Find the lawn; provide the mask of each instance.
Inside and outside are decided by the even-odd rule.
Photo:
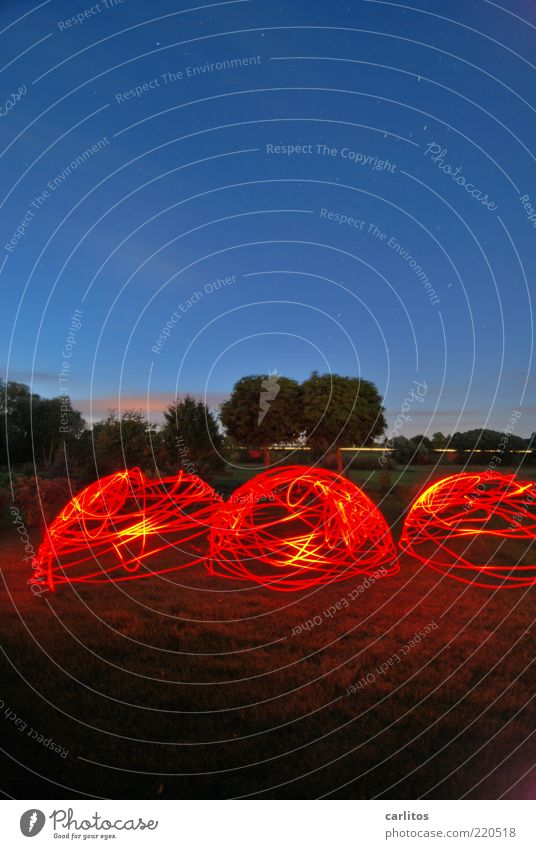
[[[403,555],[398,576],[367,583],[360,576],[306,593],[278,593],[208,576],[201,567],[125,584],[63,586],[55,593],[33,596],[26,583],[31,571],[18,537],[10,531],[0,547],[3,579],[1,726],[4,740],[4,788],[16,798],[65,798],[90,796],[110,798],[317,798],[497,798],[535,798],[533,727],[534,589],[493,591],[462,586]],[[430,467],[417,467],[387,481],[374,472],[350,472],[382,507],[397,536],[404,507],[430,474]],[[227,489],[255,473],[249,469],[224,480]]]

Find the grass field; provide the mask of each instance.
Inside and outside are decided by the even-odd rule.
[[[309,592],[284,594],[210,577],[200,567],[121,585],[61,587],[59,592],[33,596],[26,583],[31,572],[18,537],[7,533],[0,549],[3,578],[1,727],[3,743],[4,788],[15,798],[66,798],[89,796],[112,798],[314,798],[326,795],[345,798],[534,798],[536,787],[534,764],[534,589],[493,591],[462,586],[403,555],[399,575],[364,585],[362,576]],[[355,471],[349,475],[374,497],[398,535],[402,513],[431,471],[418,466],[388,480],[376,473]],[[255,472],[249,469],[223,482],[228,490]]]

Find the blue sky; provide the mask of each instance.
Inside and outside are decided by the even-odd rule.
[[[41,395],[57,395],[62,368],[69,393],[88,418],[99,418],[107,408],[141,407],[153,417],[176,393],[193,392],[215,407],[243,374],[274,371],[302,380],[313,370],[363,376],[379,386],[391,427],[415,381],[427,385],[423,402],[414,402],[404,434],[506,426],[514,409],[521,412],[518,433],[526,436],[535,429],[535,381],[532,375],[532,299],[536,246],[536,195],[534,139],[536,134],[534,45],[536,16],[532,3],[453,2],[444,6],[418,0],[412,8],[395,2],[309,3],[234,2],[192,5],[163,3],[5,2],[0,11],[3,68],[0,119],[2,377],[27,382]]]

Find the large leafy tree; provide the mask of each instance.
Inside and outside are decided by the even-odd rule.
[[[373,383],[364,379],[331,374],[320,375],[314,371],[310,378],[302,383],[301,390],[302,409],[300,419],[303,428],[306,432],[307,444],[316,455],[330,455],[336,452],[339,471],[343,471],[340,450],[341,445],[360,447],[369,445],[378,437],[382,435],[386,427],[382,399]]]
[[[220,419],[228,435],[240,445],[250,448],[264,448],[264,465],[269,463],[268,447],[276,443],[286,442],[299,436],[301,428],[300,386],[295,380],[275,374],[251,375],[243,377],[234,385],[231,395],[220,407]]]
[[[21,383],[0,381],[0,465],[12,464],[31,463],[41,467],[50,468],[64,444],[70,445],[83,431],[85,424],[80,412],[74,409],[68,396],[47,399],[31,392],[28,386]]]
[[[39,395],[31,393],[28,386],[21,383],[0,381],[0,464],[5,465],[9,462],[13,464],[28,462],[32,462],[31,423],[31,416],[32,404],[36,404],[40,399]]]
[[[174,471],[179,467],[192,474],[200,474],[209,473],[223,466],[223,437],[219,430],[215,416],[205,404],[188,395],[170,404],[164,413],[164,424],[161,432],[162,444],[161,466],[166,467]]]

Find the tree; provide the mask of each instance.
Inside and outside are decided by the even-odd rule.
[[[75,439],[80,436],[85,427],[85,423],[80,412],[73,408],[69,397],[65,395],[50,399],[40,398],[32,405],[32,437],[36,462],[43,464],[47,469],[51,467],[60,449],[64,446],[68,449]]]
[[[419,434],[411,437],[410,438],[411,441],[416,447],[421,448],[421,447],[427,450],[431,450],[433,446],[431,440],[423,434]]]
[[[162,463],[175,470],[180,467],[191,474],[203,474],[223,467],[223,437],[219,430],[215,416],[202,401],[197,401],[189,395],[169,405],[164,413],[164,424],[161,432],[162,442]]]
[[[435,432],[432,436],[431,444],[434,449],[443,449],[447,447],[449,442],[450,436],[446,436],[441,432]]]
[[[402,436],[397,436],[392,441],[392,455],[394,460],[398,463],[405,466],[411,463],[414,459],[417,449],[414,443],[406,437]]]
[[[220,419],[228,435],[244,448],[264,448],[264,464],[269,465],[269,446],[275,443],[284,443],[294,439],[299,435],[301,418],[300,389],[299,384],[294,380],[274,373],[269,375],[252,375],[244,377],[235,383],[230,397],[220,407]]]
[[[0,381],[0,414],[3,420],[0,429],[0,466],[9,463],[14,464],[31,462],[38,466],[51,467],[64,444],[70,446],[81,433],[85,426],[81,413],[73,408],[68,395],[47,399],[31,392],[28,386],[20,383]]]
[[[154,453],[158,446],[159,437],[156,426],[145,418],[142,412],[138,410],[126,410],[119,418],[114,411],[110,411],[105,420],[95,424],[93,428],[93,443],[94,455],[98,476],[112,473],[128,467],[139,466],[142,470],[154,465]]]
[[[28,386],[21,383],[0,381],[0,464],[4,465],[8,463],[14,464],[32,461],[31,424],[32,405],[41,400],[39,395],[31,393]]]
[[[502,455],[509,456],[512,452],[525,449],[526,443],[524,439],[512,433],[507,433],[484,428],[485,429],[475,429],[463,432],[457,432],[452,436],[451,444],[457,451],[462,452],[472,453],[477,450],[481,452],[498,452]]]
[[[343,472],[340,445],[344,444],[358,447],[370,445],[376,438],[382,435],[386,427],[382,399],[373,383],[363,379],[331,374],[320,375],[314,371],[310,378],[302,383],[301,390],[302,408],[300,418],[301,426],[306,432],[308,446],[317,454],[324,455],[336,451],[339,472]]]
[[[57,456],[53,469],[54,474],[72,476],[76,478],[81,482],[89,483],[99,476],[99,471],[94,454],[95,448],[94,443],[94,439],[100,424],[96,424],[94,429],[85,429],[77,436],[68,443],[68,448],[67,457],[68,465],[66,469],[63,458]]]
[[[432,441],[424,435],[420,434],[410,437],[410,442],[414,449],[414,453],[412,462],[416,464],[423,464],[428,462],[433,449]]]

